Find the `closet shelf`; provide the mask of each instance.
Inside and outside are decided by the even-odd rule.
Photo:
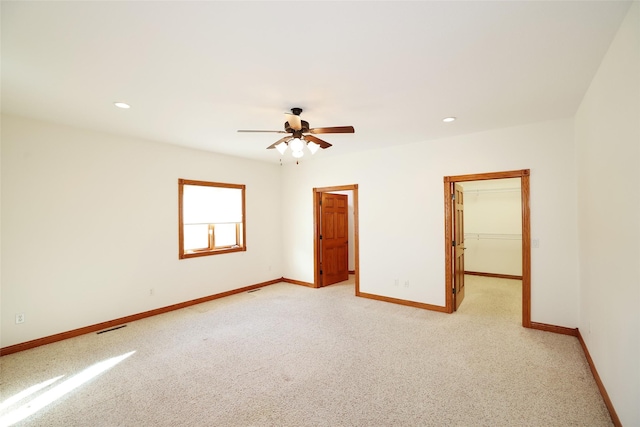
[[[522,238],[522,234],[509,234],[487,233],[464,233],[465,240],[473,239],[472,240],[521,240]]]

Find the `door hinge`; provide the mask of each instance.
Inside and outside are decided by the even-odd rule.
[[[322,275],[323,274],[323,270],[320,270],[320,274]]]
[[[451,200],[455,201],[455,193],[452,193],[451,196]]]
[[[320,234],[319,239],[322,240],[323,238],[322,234],[321,236]]]
[[[455,240],[452,240],[452,246],[454,246],[455,248],[456,244]]]
[[[452,288],[452,292],[455,296],[456,292],[456,289],[454,288]]]
[[[319,203],[319,205],[322,206],[322,201],[320,198]]]

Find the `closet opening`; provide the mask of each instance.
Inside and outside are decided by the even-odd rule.
[[[445,272],[446,312],[451,313],[457,310],[465,297],[465,286],[464,279],[465,273],[469,275],[522,279],[522,326],[531,328],[531,284],[529,186],[529,169],[522,170],[444,177],[445,233]],[[481,191],[487,195],[502,192],[520,192],[520,228],[513,224],[513,218],[501,220],[512,221],[512,224],[499,224],[487,225],[486,229],[480,230],[477,222],[472,224],[474,229],[465,228],[464,213],[465,201],[472,201],[474,187],[478,198]],[[481,240],[485,246],[500,246],[503,251],[520,243],[520,260],[512,259],[499,265],[493,260],[475,260],[465,267],[465,252],[479,249]],[[493,186],[487,181],[504,180],[511,179],[507,187],[500,184]],[[492,218],[485,218],[485,223],[490,224]],[[513,211],[514,207],[509,205],[508,209]],[[493,271],[474,271],[476,270],[495,270]],[[494,218],[496,222],[501,218]]]

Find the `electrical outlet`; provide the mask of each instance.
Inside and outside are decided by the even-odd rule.
[[[24,313],[20,313],[15,315],[15,322],[16,324],[20,324],[25,322],[25,315]]]
[[[532,239],[531,244],[532,248],[539,248],[539,239],[535,238],[537,239]]]
[[[405,286],[407,289],[410,285],[410,284],[409,280],[406,280],[405,282]]]
[[[150,288],[149,293],[150,296],[153,296],[154,294],[154,289],[152,288]]]
[[[397,286],[399,286],[399,279],[395,279],[394,285]]]

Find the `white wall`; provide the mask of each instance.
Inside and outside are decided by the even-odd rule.
[[[504,179],[466,182],[460,183],[464,190],[464,203],[465,251],[464,255],[465,271],[522,276],[522,227],[521,178],[515,178]]]
[[[321,158],[283,166],[282,188],[287,200],[283,206],[284,234],[283,251],[284,277],[313,283],[313,214],[312,187],[359,184],[360,288],[362,292],[442,306],[445,302],[444,265],[444,223],[443,180],[444,176],[531,168],[531,218],[532,236],[540,239],[540,248],[532,250],[532,321],[576,328],[578,320],[576,193],[573,121],[568,119],[467,135],[392,148],[367,151],[359,154]],[[399,278],[402,285],[408,279],[410,287],[394,286],[394,278]]]
[[[119,137],[14,117],[2,116],[2,276],[1,299],[2,347],[282,277],[279,166],[224,156],[131,138]],[[247,252],[178,260],[178,178],[246,184]],[[26,323],[16,325],[14,319],[15,313],[26,313]]]
[[[640,180],[638,173],[640,162],[640,5],[635,1],[609,49],[576,115],[575,128],[578,164],[580,283],[580,317],[579,328],[599,374],[623,425],[628,426],[640,426],[640,262]]]

